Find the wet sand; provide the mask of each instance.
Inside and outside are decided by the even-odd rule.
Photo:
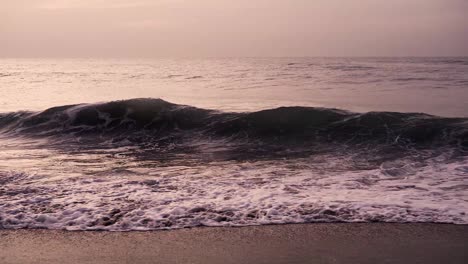
[[[83,231],[71,232],[55,230],[0,230],[0,263],[119,263],[262,263],[426,263],[468,263],[468,225],[418,224],[325,224],[279,225],[232,228],[199,228],[165,231],[139,232],[89,232]]]

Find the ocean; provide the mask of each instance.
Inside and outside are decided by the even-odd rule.
[[[414,222],[468,224],[468,58],[229,58],[193,59],[0,59],[0,229],[31,228],[122,231],[167,229],[206,226],[238,226],[272,224],[330,222]]]

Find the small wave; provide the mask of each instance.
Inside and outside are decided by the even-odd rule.
[[[200,79],[204,77],[202,76],[193,76],[185,78],[189,80],[192,79]]]
[[[0,73],[0,78],[4,77],[8,77],[12,76],[12,74],[2,73]]]
[[[464,65],[468,65],[468,59],[463,60],[459,59],[451,59],[447,60],[444,60],[441,62],[449,64]]]
[[[181,77],[184,75],[176,74],[169,74],[171,75],[167,75],[166,78],[171,79],[172,78]]]
[[[422,78],[413,77],[410,77],[406,78],[398,78],[391,80],[394,81],[425,81],[432,80],[431,78],[421,77]]]
[[[325,68],[332,70],[343,71],[359,71],[372,70],[376,68],[370,66],[354,65],[333,65],[331,66],[326,66]]]

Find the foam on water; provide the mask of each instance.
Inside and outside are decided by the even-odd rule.
[[[45,182],[42,176],[17,173],[1,174],[0,198],[4,201],[0,206],[0,227],[5,228],[57,228],[71,230],[145,230],[202,226],[235,226],[269,224],[321,222],[367,222],[372,221],[395,222],[434,222],[468,224],[467,160],[463,159],[449,164],[441,165],[433,159],[426,164],[407,164],[404,170],[397,164],[369,170],[345,171],[340,164],[345,160],[332,157],[317,157],[313,160],[230,163],[213,164],[202,166],[152,170],[151,175],[142,176],[136,171],[109,171],[96,177],[75,177]],[[389,172],[392,168],[399,171]]]
[[[3,164],[0,169],[17,168],[25,172],[1,172],[0,177],[0,228],[48,228],[74,230],[146,230],[206,226],[234,226],[291,223],[328,222],[431,222],[468,224],[468,160],[466,156],[455,155],[453,148],[436,154],[432,151],[422,151],[395,159],[373,160],[364,153],[320,153],[301,158],[289,157],[264,159],[224,160],[190,160],[188,156],[176,157],[171,161],[138,156],[138,148],[124,147],[114,149],[90,150],[82,149],[64,151],[36,148],[32,142],[25,142],[29,147],[27,156],[23,148],[18,148],[19,142],[26,139],[15,139],[1,154],[2,160],[9,156],[8,165]],[[209,153],[213,149],[205,144],[205,151]]]

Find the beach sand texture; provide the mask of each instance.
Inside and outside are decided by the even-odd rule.
[[[376,223],[348,224],[316,224],[255,226],[238,228],[199,228],[164,231],[142,232],[89,232],[83,231],[73,232],[54,230],[0,230],[0,264],[52,263],[201,263],[205,264],[214,263],[423,263],[468,263],[468,225],[420,224],[388,224]]]

